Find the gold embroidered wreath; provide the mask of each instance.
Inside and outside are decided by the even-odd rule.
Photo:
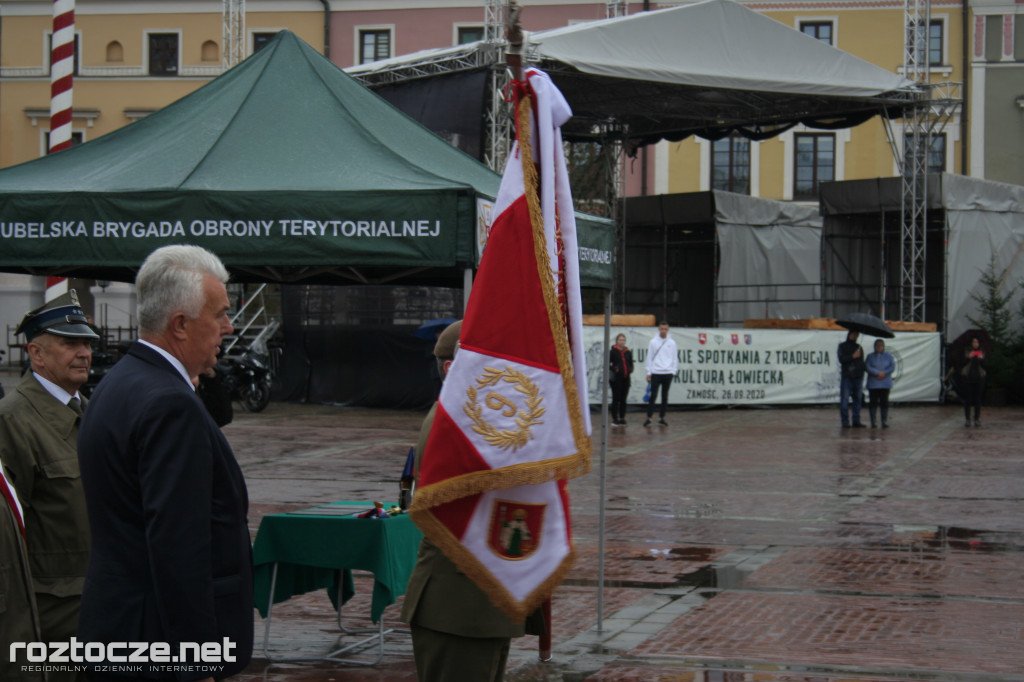
[[[514,452],[527,443],[533,437],[530,430],[532,426],[543,423],[542,417],[547,410],[542,406],[543,398],[540,394],[539,387],[523,373],[509,366],[503,371],[493,368],[485,368],[484,375],[476,380],[476,386],[470,386],[466,391],[468,399],[464,406],[465,413],[475,424],[472,430],[481,435],[487,443],[504,450],[512,448]],[[525,409],[517,409],[514,420],[518,427],[516,430],[498,429],[483,419],[482,406],[478,401],[478,391],[489,386],[496,386],[501,380],[514,385],[515,390],[524,395]],[[496,396],[502,404],[511,405],[512,403],[498,394],[492,393],[487,398]]]

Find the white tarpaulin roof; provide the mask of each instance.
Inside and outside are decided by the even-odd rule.
[[[610,123],[614,134],[638,145],[663,139],[680,140],[694,134],[715,139],[735,130],[755,139],[769,138],[799,123],[818,128],[848,128],[878,114],[899,117],[915,86],[902,77],[817,40],[730,0],[708,0],[681,6],[532,33],[528,36],[527,59],[549,73],[573,109],[574,117],[562,131],[567,140],[576,140],[607,136]],[[407,55],[346,69],[369,86],[399,87],[427,78],[440,78],[455,71],[490,68],[498,54],[493,45],[482,42]],[[452,102],[424,101],[416,107],[452,107]]]
[[[554,60],[594,75],[713,88],[853,97],[873,96],[912,86],[910,81],[730,0],[706,1],[531,34],[531,59]]]

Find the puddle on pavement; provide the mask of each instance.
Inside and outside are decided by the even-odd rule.
[[[949,526],[904,525],[906,526],[893,526],[891,539],[884,543],[883,548],[895,551],[965,551],[987,553],[1013,554],[1024,551],[1024,538],[1018,533],[973,529]]]
[[[733,565],[724,565],[708,564],[693,572],[679,576],[677,586],[696,588],[698,595],[706,599],[714,597],[719,591],[739,586],[753,570],[743,570]]]

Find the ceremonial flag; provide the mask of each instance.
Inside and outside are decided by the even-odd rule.
[[[507,165],[493,212],[496,216],[463,319],[458,350],[444,383],[432,428],[420,460],[417,491],[410,514],[422,530],[513,619],[520,620],[546,599],[570,567],[573,554],[566,479],[586,473],[591,452],[575,222],[559,128],[572,115],[567,103],[547,75],[535,69],[526,69],[524,83],[517,83],[517,140]]]

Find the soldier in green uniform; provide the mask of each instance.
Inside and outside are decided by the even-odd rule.
[[[424,539],[421,543],[416,564],[407,587],[401,617],[411,628],[415,661],[420,682],[449,682],[453,680],[498,681],[503,679],[512,637],[544,633],[543,618],[539,611],[529,617],[525,623],[510,620],[469,577],[462,573],[430,540]],[[455,354],[462,321],[452,324],[439,336],[434,351],[442,379],[446,376]],[[436,412],[436,402],[422,425],[417,446],[417,469]]]
[[[97,338],[80,306],[74,289],[26,315],[16,332],[25,334],[31,367],[13,391],[0,401],[0,457],[24,509],[25,533],[43,642],[68,642],[76,634],[80,604],[88,558],[90,536],[77,452],[78,424],[85,402],[77,391],[88,378],[91,361],[91,342]],[[49,680],[75,680],[78,675],[71,670],[51,672]]]
[[[20,650],[15,661],[9,657],[10,645],[15,642],[24,643],[40,641],[38,620],[22,526],[22,511],[11,486],[2,472],[4,462],[0,461],[0,492],[5,493],[0,500],[0,653],[0,680],[15,682],[40,682],[45,678],[42,670],[22,669],[30,665],[25,650]]]

